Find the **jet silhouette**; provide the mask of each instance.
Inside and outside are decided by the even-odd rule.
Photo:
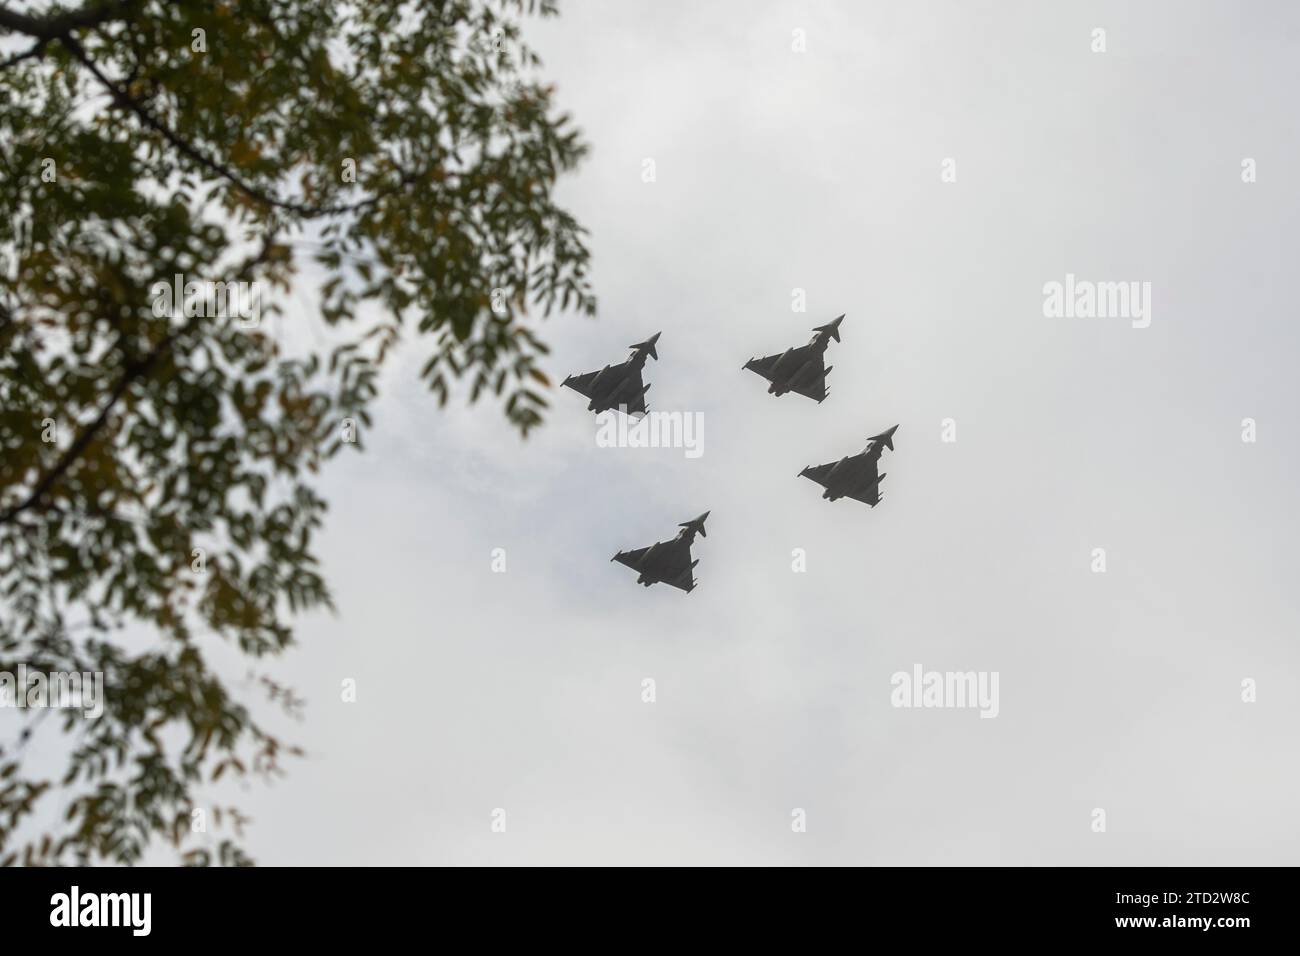
[[[710,512],[706,512],[697,518],[679,525],[683,530],[672,540],[629,551],[620,551],[610,560],[619,562],[639,572],[637,582],[647,587],[654,583],[665,583],[688,592],[692,591],[698,582],[693,579],[692,570],[699,562],[691,558],[691,545],[697,532],[707,538],[704,523]]]
[[[841,315],[830,323],[814,329],[815,333],[809,344],[760,359],[751,359],[742,367],[760,375],[770,382],[768,392],[777,396],[793,391],[821,403],[829,393],[826,387],[826,377],[832,369],[824,366],[824,356],[831,337],[840,342],[839,327],[845,315]]]
[[[899,426],[895,425],[887,431],[868,439],[867,447],[857,455],[843,458],[838,462],[806,467],[800,472],[800,476],[811,479],[824,487],[823,498],[833,501],[846,496],[868,504],[874,508],[882,499],[879,493],[879,485],[887,475],[877,473],[877,466],[884,449],[894,450],[893,436]]]
[[[633,352],[632,356],[621,364],[613,366],[607,365],[601,370],[567,377],[562,384],[571,388],[590,399],[588,410],[599,413],[622,406],[626,414],[641,414],[646,413],[645,394],[651,386],[642,383],[642,373],[647,356],[657,359],[656,343],[662,333],[657,333],[646,341],[630,346]]]

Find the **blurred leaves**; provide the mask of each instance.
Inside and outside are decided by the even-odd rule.
[[[233,840],[210,845],[188,831],[189,814],[213,783],[274,774],[297,750],[270,734],[210,667],[204,648],[219,639],[258,659],[290,645],[292,615],[332,605],[312,547],[328,506],[312,487],[320,466],[346,445],[344,422],[368,429],[382,365],[401,346],[427,350],[421,374],[440,405],[462,389],[470,401],[491,397],[523,435],[540,423],[550,382],[536,363],[547,351],[534,322],[558,310],[594,314],[583,229],[552,198],[557,179],[582,159],[587,147],[536,75],[537,57],[520,40],[519,15],[555,13],[552,2],[501,0],[346,4],[325,0],[242,0],[235,3],[139,1],[0,17],[0,33],[32,42],[31,52],[0,63],[0,278],[0,670],[102,671],[106,709],[98,721],[60,710],[68,766],[61,780],[28,779],[22,767],[29,728],[14,746],[0,735],[0,863],[137,862],[155,839],[175,845],[188,865],[249,863]],[[267,290],[259,326],[156,309],[157,283],[186,279],[257,282]],[[278,303],[296,288],[304,255],[327,277],[314,292],[331,344],[298,355],[280,345]],[[265,710],[293,713],[301,701],[266,677],[252,684]],[[25,832],[52,791],[67,809],[48,832]],[[205,31],[206,52],[191,50],[196,29]]]

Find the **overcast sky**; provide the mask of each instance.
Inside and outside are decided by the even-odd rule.
[[[364,455],[339,459],[323,484],[333,508],[321,549],[340,613],[303,620],[298,645],[273,671],[309,700],[306,721],[288,730],[311,751],[282,782],[240,795],[255,820],[247,844],[262,864],[1296,864],[1299,525],[1295,296],[1300,10],[1287,3],[718,3],[564,1],[561,18],[525,29],[594,150],[560,195],[590,229],[600,317],[547,323],[555,379],[622,360],[627,346],[661,330],[660,361],[648,363],[651,408],[702,413],[704,450],[597,448],[595,420],[578,394],[557,390],[547,427],[522,444],[493,406],[438,408],[416,379],[428,343],[411,342],[392,372]],[[792,346],[846,312],[826,402],[771,396],[742,363]],[[928,670],[999,672],[1000,713],[892,708],[890,676],[919,664]],[[898,423],[881,506],[825,501],[799,469],[861,451],[867,437]],[[695,592],[640,587],[612,553],[661,540],[709,509]],[[1088,280],[1150,282],[1152,319],[1044,317],[1043,285],[1070,274]],[[344,678],[357,681],[357,702],[339,700]],[[492,573],[492,549],[505,548],[507,572]],[[1256,160],[1257,183],[1242,182],[1242,159]],[[506,810],[506,833],[490,832],[494,808]],[[1242,419],[1257,421],[1257,442],[1242,442]],[[807,833],[792,832],[793,809],[806,810]],[[1245,678],[1257,681],[1257,703],[1241,701]],[[792,312],[793,289],[806,290],[807,312]],[[1093,548],[1105,548],[1106,573],[1093,573]],[[656,681],[657,701],[642,703],[643,679]],[[941,442],[943,419],[954,419],[957,441]],[[1093,832],[1093,809],[1106,810],[1106,833]],[[807,572],[792,571],[793,549],[805,550]]]

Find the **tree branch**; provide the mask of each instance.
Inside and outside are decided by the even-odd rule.
[[[0,513],[0,525],[7,524],[20,513],[34,506],[70,467],[94,439],[107,421],[113,409],[129,387],[149,370],[169,347],[176,336],[175,332],[170,334],[151,350],[141,362],[128,364],[122,377],[109,395],[108,399],[95,419],[80,432],[52,469],[39,479],[33,489],[25,499]]]
[[[96,26],[125,17],[127,10],[139,0],[101,0],[101,2],[89,3],[80,9],[58,12],[50,16],[38,17],[12,10],[0,3],[0,29],[24,34],[46,42],[63,36],[73,30]]]
[[[171,331],[140,360],[127,363],[122,376],[112,390],[97,416],[81,430],[51,469],[38,479],[31,492],[22,500],[0,512],[0,526],[11,523],[18,515],[37,505],[96,438],[108,420],[113,410],[131,386],[145,376],[170,349],[176,341],[196,324],[197,316]],[[261,250],[237,272],[240,277],[250,275],[252,270],[269,258],[274,240],[274,232],[265,237]]]
[[[143,124],[161,136],[180,153],[219,177],[226,180],[252,198],[268,206],[279,208],[307,217],[339,214],[358,211],[376,203],[386,194],[380,194],[355,203],[333,206],[310,206],[277,198],[243,179],[223,165],[207,156],[176,134],[122,87],[106,76],[89,57],[80,43],[68,34],[59,38],[76,59],[91,72],[119,106],[135,115]]]

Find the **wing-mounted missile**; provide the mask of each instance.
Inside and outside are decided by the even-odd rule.
[[[825,380],[833,369],[833,366],[828,366],[823,373],[823,386],[821,398],[816,399],[819,405],[829,396],[831,392],[828,386],[825,385]]]
[[[699,558],[693,561],[676,576],[672,580],[673,585],[678,587],[685,591],[690,592],[699,581],[692,581],[692,571],[699,563]]]
[[[794,376],[787,371],[787,360],[794,349],[787,349],[772,366],[769,373],[771,377],[767,393],[779,396],[790,390],[791,382]]]

